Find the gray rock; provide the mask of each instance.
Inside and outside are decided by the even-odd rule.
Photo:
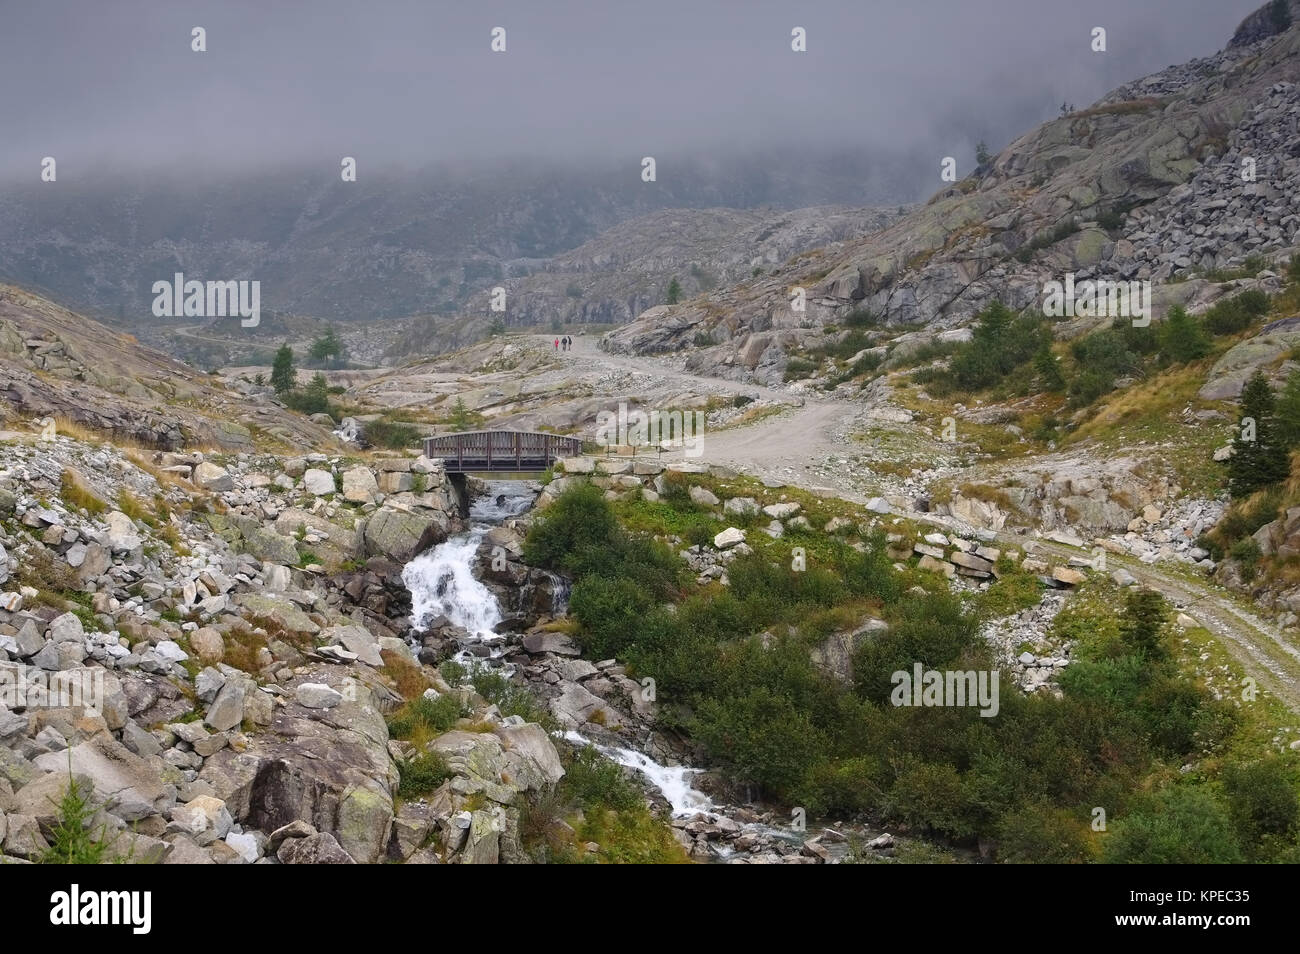
[[[45,640],[41,633],[39,628],[34,620],[29,619],[24,622],[15,638],[17,655],[23,658],[30,657],[39,651],[45,644]]]
[[[227,681],[217,694],[205,717],[205,723],[218,731],[224,731],[236,728],[241,724],[244,716],[244,707],[245,691],[243,686],[235,682]]]
[[[331,709],[344,700],[341,693],[327,685],[319,683],[303,683],[298,685],[295,691],[295,700],[298,704],[310,709]]]
[[[138,820],[169,809],[175,797],[175,789],[160,780],[161,774],[155,764],[133,753],[110,736],[101,734],[92,739],[72,747],[67,752],[49,753],[34,759],[36,766],[46,771],[67,773],[70,763],[73,774],[87,774],[93,781],[96,796],[107,805],[109,811],[126,821]]]
[[[284,840],[277,851],[277,858],[284,864],[356,864],[355,860],[345,851],[332,834],[324,831],[302,838],[293,838]]]
[[[79,642],[84,640],[85,634],[84,627],[79,617],[70,612],[65,612],[51,621],[47,633],[49,640],[55,642],[75,641]]]
[[[720,502],[719,498],[713,493],[706,488],[692,485],[689,489],[688,493],[691,501],[699,506],[712,507],[717,506]]]
[[[318,469],[308,469],[303,476],[303,483],[305,491],[315,496],[323,496],[333,494],[337,491],[334,477],[331,472]]]
[[[730,527],[715,535],[713,542],[714,547],[721,550],[729,549],[738,545],[745,541],[745,535],[744,531],[734,527]]]
[[[204,461],[195,466],[192,473],[192,481],[201,488],[210,492],[215,493],[230,491],[234,489],[233,479],[226,469],[212,462]]]

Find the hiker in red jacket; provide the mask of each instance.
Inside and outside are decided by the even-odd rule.
[[[558,351],[559,347],[559,340],[557,337],[554,342],[554,346],[556,351]]]

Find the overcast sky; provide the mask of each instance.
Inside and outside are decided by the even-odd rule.
[[[327,163],[337,173],[339,157],[351,154],[365,168],[484,156],[639,157],[850,145],[898,153],[965,155],[980,138],[996,149],[1050,115],[1064,98],[1082,107],[1129,79],[1223,48],[1238,22],[1262,0],[628,0],[454,0],[0,0],[0,173],[38,177],[41,156],[57,157],[61,181],[114,166],[175,170],[200,158],[215,165],[254,168],[290,162]],[[1109,52],[1090,51],[1090,29],[1107,28]],[[191,28],[206,28],[207,53],[191,52]],[[507,52],[490,52],[491,29],[505,27]],[[791,29],[807,30],[807,53],[791,51]]]

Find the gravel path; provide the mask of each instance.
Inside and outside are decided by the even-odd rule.
[[[833,493],[843,499],[861,503],[865,499],[844,467],[826,467],[826,458],[856,455],[846,437],[861,420],[864,407],[838,401],[800,396],[791,392],[696,375],[670,366],[665,359],[606,354],[598,349],[594,338],[577,337],[567,359],[597,367],[615,368],[702,388],[714,384],[720,393],[745,393],[788,404],[788,409],[746,425],[705,433],[700,460],[724,465],[755,477]],[[1294,711],[1300,712],[1300,650],[1277,628],[1238,604],[1233,596],[1215,585],[1198,583],[1141,562],[1110,556],[1116,568],[1123,566],[1142,584],[1162,593],[1177,610],[1186,612],[1209,630],[1266,692],[1271,692]],[[1084,552],[1037,538],[1031,546],[1064,561]],[[1001,532],[997,537],[1001,542],[1024,546],[1031,537]],[[907,514],[921,521],[938,522],[929,514]],[[664,456],[681,457],[680,450]]]

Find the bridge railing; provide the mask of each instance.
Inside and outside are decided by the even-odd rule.
[[[582,441],[577,438],[537,432],[501,430],[487,430],[442,435],[424,438],[424,455],[432,459],[442,459],[448,471],[519,471],[546,470],[558,458],[579,455],[582,451]]]

